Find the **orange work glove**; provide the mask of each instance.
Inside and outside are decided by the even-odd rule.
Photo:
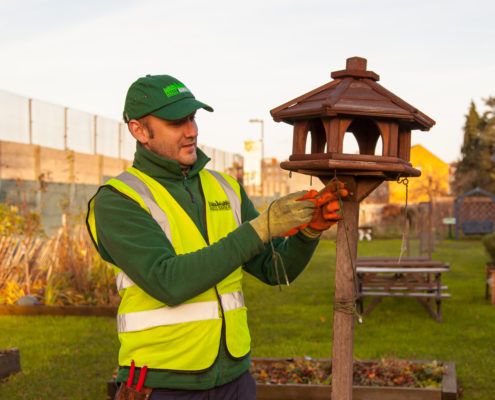
[[[343,182],[337,181],[332,181],[320,192],[313,190],[309,191],[302,197],[297,200],[308,200],[313,202],[315,206],[313,215],[311,220],[309,223],[301,225],[284,234],[283,236],[290,236],[295,234],[299,231],[301,231],[307,236],[313,238],[319,236],[321,232],[328,229],[337,222],[343,218],[338,212],[340,210],[339,201],[339,193],[341,198],[347,196],[348,192],[344,187]]]

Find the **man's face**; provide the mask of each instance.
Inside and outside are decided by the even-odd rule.
[[[178,161],[182,168],[194,164],[197,158],[196,148],[197,144],[198,129],[195,120],[195,113],[193,113],[182,119],[174,121],[165,120],[149,114],[145,119],[144,128],[148,133],[147,142],[141,142],[144,147],[163,157],[173,160]]]

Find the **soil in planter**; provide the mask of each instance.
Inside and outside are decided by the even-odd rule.
[[[354,361],[353,386],[385,386],[427,388],[441,388],[442,377],[444,373],[443,365],[435,361],[428,363],[417,363],[405,360],[384,359],[377,361]],[[258,383],[282,384],[331,384],[331,362],[322,360],[292,359],[291,360],[270,362],[263,360],[253,360],[251,372]]]

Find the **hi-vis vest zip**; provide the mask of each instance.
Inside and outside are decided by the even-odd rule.
[[[214,287],[178,306],[170,307],[151,297],[140,288],[118,267],[114,266],[117,287],[122,298],[118,311],[117,322],[120,343],[119,362],[120,366],[129,366],[132,359],[139,365],[146,365],[150,368],[180,371],[202,371],[213,365],[218,353],[223,322],[225,326],[226,347],[233,358],[244,358],[250,352],[250,338],[241,284],[242,271],[240,266]],[[196,251],[207,245],[199,230],[187,214],[166,189],[155,180],[138,170],[132,167],[106,183],[137,202],[157,221],[178,255]],[[241,225],[240,189],[237,182],[228,175],[203,169],[199,174],[206,204],[206,228],[211,245]],[[98,244],[95,225],[93,198],[89,205],[87,222],[95,243]],[[205,259],[205,268],[214,268]]]

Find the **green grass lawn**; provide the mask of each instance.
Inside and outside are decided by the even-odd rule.
[[[461,242],[447,241],[438,246],[432,258],[450,263],[452,272],[444,275],[444,284],[448,285],[452,298],[443,301],[443,323],[436,323],[415,299],[384,299],[364,321],[362,325],[356,325],[354,351],[356,358],[363,359],[390,357],[418,360],[443,360],[456,362],[458,376],[464,389],[464,399],[477,399],[492,400],[495,396],[495,308],[484,299],[484,284],[486,255],[480,242]],[[21,355],[22,371],[0,384],[0,399],[82,399],[101,400],[105,398],[106,383],[116,366],[118,345],[114,320],[106,318],[56,317],[0,317],[0,348],[19,347]],[[282,291],[262,284],[250,276],[246,276],[245,291],[253,340],[253,356],[279,357],[310,356],[314,358],[330,358],[332,353],[332,307],[335,259],[335,241],[322,241],[307,270],[289,287],[283,287]],[[360,242],[358,252],[362,256],[399,256],[400,240],[377,240],[372,242]]]
[[[0,320],[0,349],[19,347],[22,371],[8,378],[7,382],[0,383],[0,399],[23,399],[30,400],[73,399],[104,400],[106,391],[105,382],[110,378],[117,363],[116,356],[118,349],[118,341],[116,337],[116,324],[114,318],[90,317],[56,317],[50,316],[40,317],[2,316]]]

